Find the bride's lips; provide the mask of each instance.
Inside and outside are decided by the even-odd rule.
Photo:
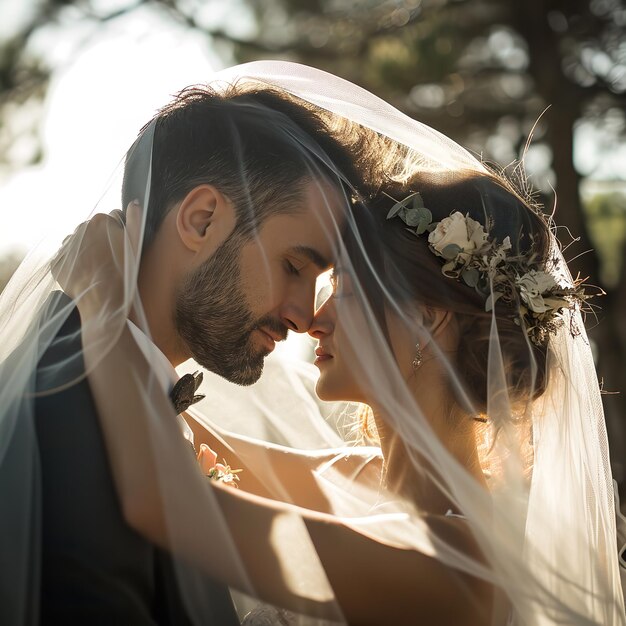
[[[334,357],[319,345],[315,350],[316,359],[315,359],[313,364],[318,365],[333,358]]]

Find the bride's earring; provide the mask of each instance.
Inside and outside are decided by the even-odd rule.
[[[415,346],[415,354],[412,363],[413,370],[416,371],[421,365],[423,361],[423,356],[421,351],[419,342],[417,342]]]

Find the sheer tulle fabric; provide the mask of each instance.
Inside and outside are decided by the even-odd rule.
[[[459,573],[459,593],[465,592],[463,573],[491,583],[504,599],[494,603],[489,619],[492,624],[622,624],[626,623],[615,542],[615,513],[605,425],[593,361],[579,311],[571,313],[579,333],[572,333],[569,319],[550,340],[550,381],[546,392],[529,407],[530,420],[521,429],[508,396],[495,312],[492,323],[488,364],[488,422],[480,425],[483,440],[482,459],[489,488],[482,487],[441,441],[404,378],[343,243],[351,229],[358,235],[356,208],[344,196],[345,222],[339,223],[330,197],[327,203],[326,228],[343,271],[351,277],[354,299],[337,301],[337,316],[350,316],[344,338],[355,357],[353,369],[398,432],[414,470],[435,485],[469,529],[481,556],[464,551],[433,523],[433,516],[445,519],[447,511],[428,511],[386,487],[384,480],[372,483],[360,480],[369,460],[380,458],[376,447],[364,448],[361,459],[347,475],[342,465],[355,449],[331,423],[347,407],[322,405],[313,397],[310,375],[304,365],[301,372],[272,357],[260,382],[235,394],[231,386],[206,379],[202,390],[208,398],[188,412],[247,465],[275,501],[267,527],[251,532],[267,571],[277,571],[297,624],[299,612],[338,622],[346,621],[299,497],[289,487],[290,476],[275,470],[271,451],[316,450],[329,461],[311,473],[311,488],[322,494],[327,509],[318,516],[380,543],[426,555]],[[0,390],[0,572],[0,613],[7,623],[37,623],[41,481],[33,416],[36,365],[74,306],[49,304],[57,285],[50,272],[50,259],[35,252],[22,265],[0,299],[0,372],[3,384]],[[150,452],[157,481],[167,548],[183,563],[189,562],[248,596],[270,601],[276,598],[260,581],[258,568],[237,538],[236,521],[229,517],[229,508],[201,474],[180,435],[168,398],[148,368],[125,381],[137,399],[133,412],[142,412],[143,441]],[[407,179],[414,171],[486,173],[485,167],[459,145],[351,83],[312,68],[284,62],[259,62],[231,68],[216,75],[211,84],[225,86],[234,82],[251,82],[279,88],[319,109],[329,124],[348,121],[386,140],[390,178]],[[129,233],[120,265],[124,295],[103,303],[101,315],[82,330],[83,344],[74,356],[46,365],[50,389],[74,384],[84,376],[76,365],[84,353],[92,371],[124,330],[129,310],[142,310],[136,294],[143,225],[139,234]],[[200,576],[181,565],[177,579],[194,624],[210,623],[211,607]],[[317,146],[293,137],[314,179],[322,175],[348,187],[348,182]],[[145,189],[144,204],[149,208],[153,124],[131,148],[144,153],[145,171],[136,173],[135,187]],[[428,339],[428,331],[392,295],[378,276],[389,309]],[[458,398],[470,396],[449,355],[438,350]],[[94,212],[106,212],[120,208],[115,185]],[[117,486],[124,481],[124,466],[131,473],[132,457],[114,471]],[[70,273],[75,260],[70,253],[64,261]],[[293,467],[307,470],[292,453]],[[140,315],[142,330],[149,334],[145,316]],[[365,243],[359,252],[367,259],[369,251]],[[190,361],[180,371],[198,369]],[[414,618],[419,621],[420,607],[416,602]],[[438,339],[430,337],[436,353]]]

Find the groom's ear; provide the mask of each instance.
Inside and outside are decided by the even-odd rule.
[[[205,184],[197,186],[188,193],[177,208],[176,227],[180,238],[184,246],[194,252],[204,251],[208,245],[210,254],[232,233],[236,220],[234,208],[228,197],[212,185]]]

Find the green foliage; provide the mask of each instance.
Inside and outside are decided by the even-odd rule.
[[[607,289],[615,288],[618,284],[623,266],[624,247],[626,246],[626,193],[617,192],[613,192],[596,194],[586,201],[584,205],[587,216],[591,237],[601,263],[600,267],[602,283]]]
[[[31,42],[45,29],[91,24],[95,30],[136,10],[150,8],[210,37],[212,44],[228,45],[239,60],[282,56],[335,72],[367,88],[478,152],[498,160],[503,150],[490,155],[490,144],[485,138],[496,133],[500,119],[517,119],[517,133],[499,133],[498,142],[509,142],[508,154],[518,154],[534,121],[546,105],[571,108],[574,119],[586,116],[602,116],[610,107],[626,107],[626,62],[622,51],[625,31],[623,1],[573,0],[538,0],[530,4],[512,0],[264,0],[238,0],[220,24],[201,20],[208,12],[205,0],[118,0],[109,11],[101,1],[43,0],[23,10],[24,17],[11,35],[0,43],[0,129],[5,112],[3,104],[43,97],[51,68],[41,52],[35,53]],[[232,34],[240,13],[249,12],[257,26],[243,35]]]

